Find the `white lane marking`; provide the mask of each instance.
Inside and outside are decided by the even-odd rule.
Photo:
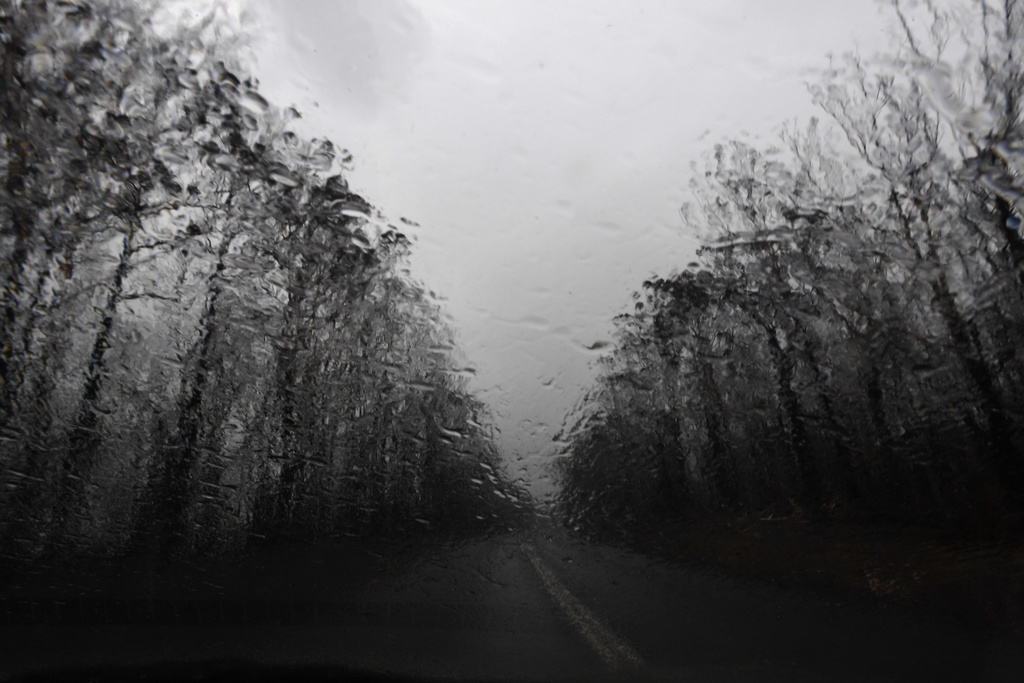
[[[643,664],[641,657],[626,641],[619,637],[573,595],[565,587],[543,563],[530,543],[521,543],[521,547],[544,584],[545,588],[573,626],[609,667],[616,669],[622,668],[627,665],[639,666]]]

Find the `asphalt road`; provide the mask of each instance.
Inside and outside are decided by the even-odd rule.
[[[110,590],[100,595],[0,599],[0,680],[29,672],[195,662],[201,673],[208,662],[244,662],[256,666],[350,668],[418,679],[475,680],[866,681],[1024,681],[1024,649],[1019,638],[973,630],[967,626],[859,604],[840,604],[822,597],[665,564],[622,550],[589,543],[551,531],[514,533],[426,551],[395,568],[382,556],[380,571],[332,582],[330,569],[311,580],[296,571],[293,583],[257,594],[211,581],[210,590],[187,597],[146,598]],[[146,674],[158,678],[172,669],[156,668]]]

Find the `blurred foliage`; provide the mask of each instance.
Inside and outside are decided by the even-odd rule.
[[[781,147],[762,150],[734,140],[718,145],[692,186],[696,200],[684,209],[686,228],[708,236],[698,261],[686,270],[645,282],[633,313],[619,316],[615,350],[602,360],[601,376],[560,438],[567,444],[557,466],[562,482],[560,505],[571,524],[621,533],[667,515],[730,519],[739,516],[919,524],[991,534],[1019,529],[1024,509],[1024,405],[1020,341],[1024,327],[1024,242],[1019,231],[1024,210],[1024,123],[1022,119],[1024,6],[1010,0],[945,10],[933,5],[892,4],[894,23],[904,36],[898,52],[868,61],[854,56],[834,62],[811,93],[829,119],[785,131]]]
[[[0,549],[9,560],[138,549],[166,553],[207,553],[239,548],[252,537],[363,534],[492,523],[523,507],[523,493],[503,479],[482,404],[470,394],[443,314],[403,266],[410,240],[348,188],[344,175],[350,156],[326,140],[307,140],[288,129],[297,112],[268,104],[238,61],[238,40],[217,13],[169,27],[152,23],[158,7],[149,3],[4,0],[0,4],[0,79],[2,86],[0,188],[0,316]]]

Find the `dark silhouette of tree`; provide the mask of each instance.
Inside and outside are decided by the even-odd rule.
[[[707,236],[698,268],[648,280],[638,311],[620,325],[619,339],[560,461],[563,508],[578,523],[627,528],[622,520],[649,521],[653,510],[712,516],[746,514],[960,526],[993,533],[1015,528],[1024,512],[1019,336],[1024,317],[1019,228],[1020,54],[1016,41],[1023,18],[1018,3],[1006,2],[998,13],[985,3],[964,14],[894,4],[896,20],[905,32],[902,52],[869,62],[853,57],[836,64],[812,92],[832,122],[784,133],[785,148],[763,152],[738,142],[719,145],[693,187],[696,200],[684,213],[688,226]],[[632,502],[629,516],[610,503],[640,485],[659,501]],[[655,417],[673,425],[664,445],[644,425]],[[643,448],[654,446],[676,468],[653,469]],[[610,460],[607,443],[634,443]],[[967,55],[951,67],[944,51]],[[633,470],[632,479],[615,476],[620,470]],[[911,20],[909,12],[921,12],[925,21]]]
[[[288,128],[296,113],[269,104],[235,57],[237,41],[214,14],[175,28],[150,24],[155,6],[116,2],[86,3],[0,2],[4,194],[0,203],[4,278],[0,410],[4,446],[0,451],[0,547],[8,558],[69,557],[80,551],[120,552],[135,548],[164,554],[217,552],[243,546],[252,536],[393,533],[447,525],[464,529],[504,521],[522,507],[526,495],[504,477],[486,424],[486,410],[469,392],[441,311],[404,271],[411,243],[366,201],[349,190],[344,174],[351,158],[328,141],[303,139]]]

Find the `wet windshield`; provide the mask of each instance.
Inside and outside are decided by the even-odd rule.
[[[268,0],[0,0],[0,678],[265,678],[304,676],[493,680],[1017,680],[1024,667],[1024,356],[1016,347],[1024,328],[1024,7],[1013,0],[860,3],[367,1],[279,3]]]

